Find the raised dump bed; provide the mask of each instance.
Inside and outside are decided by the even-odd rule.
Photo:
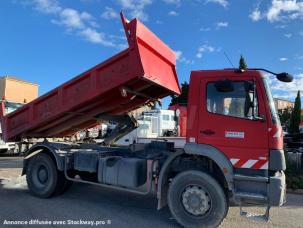
[[[180,93],[180,90],[175,68],[176,60],[174,52],[167,46],[154,34],[139,21],[136,18],[128,22],[121,13],[122,21],[129,46],[127,49],[123,51],[74,78],[10,114],[2,116],[2,130],[5,141],[16,141],[22,138],[37,137],[60,137],[69,136],[82,129],[90,127],[96,124],[97,120],[96,116],[100,116],[100,114],[115,115],[126,113],[152,101],[166,96],[173,93]],[[2,114],[4,112],[2,103]]]

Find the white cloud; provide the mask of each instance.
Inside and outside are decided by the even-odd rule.
[[[104,34],[96,31],[96,30],[91,28],[87,28],[85,29],[80,31],[78,34],[87,40],[92,43],[101,44],[105,46],[109,46],[111,47],[116,46],[111,42],[106,40],[106,38]]]
[[[203,56],[203,54],[199,52],[196,54],[197,59],[198,58],[202,58]]]
[[[176,56],[176,60],[182,63],[188,64],[192,64],[195,62],[184,57],[182,51],[178,50],[176,51],[175,52]]]
[[[96,44],[100,44],[104,46],[115,47],[120,48],[122,44],[116,44],[108,39],[107,35],[103,33],[96,30],[99,26],[92,15],[85,11],[81,12],[75,9],[71,8],[64,8],[60,6],[59,1],[55,0],[36,0],[32,2],[34,9],[39,11],[45,14],[52,14],[53,16],[51,22],[57,25],[64,27],[66,31],[70,34],[79,36],[92,43]]]
[[[61,11],[59,16],[59,20],[55,21],[56,22],[61,25],[63,25],[70,29],[81,29],[85,27],[85,23],[90,21],[94,19],[93,18],[89,13],[85,12],[81,12],[81,13],[74,9],[68,8],[66,8]]]
[[[216,25],[217,30],[218,29],[228,27],[229,23],[225,21],[223,22],[217,22]]]
[[[176,58],[178,61],[182,55],[182,51],[178,50],[176,52],[175,50]]]
[[[294,79],[293,82],[288,83],[284,83],[277,80],[274,76],[270,76],[269,79],[271,90],[272,90],[274,95],[277,97],[285,98],[293,100],[296,96],[299,89],[302,93],[303,91],[303,73],[299,73],[301,74],[294,75]]]
[[[206,3],[213,3],[218,4],[225,8],[227,8],[227,7],[229,4],[227,0],[206,0]]]
[[[303,36],[303,31],[299,32],[299,35],[302,36]]]
[[[303,19],[303,3],[302,1],[292,0],[271,0],[271,3],[267,9],[262,12],[260,11],[259,7],[255,8],[249,16],[253,21],[258,21],[264,18],[268,20],[270,22],[284,22],[282,23],[288,22],[292,20],[299,19]],[[284,24],[281,25],[276,27],[279,28],[285,28]]]
[[[152,4],[152,0],[117,0],[119,4],[120,4],[122,8],[129,11],[132,18],[133,17],[138,18],[143,21],[147,21],[149,16],[148,15],[145,11],[144,13],[144,8],[148,5]]]
[[[296,58],[294,59],[301,60],[303,59],[303,55],[296,54],[295,57]]]
[[[167,14],[170,16],[178,16],[179,14],[175,11],[171,11]]]
[[[303,17],[303,2],[299,2],[296,0],[272,0],[272,1],[271,5],[266,14],[267,19],[271,22],[279,21],[284,20],[286,19],[291,20]]]
[[[181,4],[181,0],[162,0],[166,3],[169,4],[173,4],[179,6]]]
[[[198,49],[196,56],[198,58],[202,58],[205,52],[206,53],[210,53],[217,52],[221,51],[221,48],[217,48],[207,44],[202,44],[204,45],[201,45]]]
[[[253,21],[258,21],[262,18],[261,13],[261,12],[258,7],[254,9],[249,16]]]
[[[33,1],[34,7],[35,9],[43,13],[49,14],[53,14],[57,13],[61,11],[61,6],[60,8],[59,4],[57,0],[35,0]]]
[[[203,32],[206,32],[211,31],[211,28],[207,27],[201,27],[199,30]]]
[[[279,25],[275,26],[276,29],[284,29],[288,26],[284,24]]]
[[[287,33],[283,35],[287,38],[291,38],[292,36],[292,34],[291,33]]]
[[[114,19],[119,18],[119,13],[114,10],[113,8],[109,7],[105,7],[105,11],[101,14],[101,17],[105,19]]]
[[[99,26],[92,15],[84,11],[85,12],[80,12],[74,9],[70,8],[65,8],[61,10],[56,19],[52,19],[51,22],[58,25],[64,26],[69,32],[76,29],[84,29],[88,27],[95,27],[95,28],[99,27]]]
[[[225,21],[220,21],[216,23],[215,22],[215,27],[214,29],[219,30],[219,29],[223,28],[227,28],[229,25],[229,23]],[[202,32],[208,32],[212,30],[213,30],[212,28],[208,27],[201,27],[199,30]]]
[[[285,57],[281,57],[280,59],[279,57],[279,61],[284,62],[288,60],[289,59]]]

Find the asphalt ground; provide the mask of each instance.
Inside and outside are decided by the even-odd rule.
[[[157,202],[155,198],[151,196],[144,196],[101,188],[96,186],[81,184],[74,184],[70,190],[63,195],[49,199],[43,199],[37,198],[31,195],[27,188],[25,177],[21,177],[22,158],[18,157],[0,157],[0,227],[65,227],[69,226],[82,227],[89,227],[93,226],[106,227],[155,227],[159,228],[170,227],[180,227],[172,217],[167,207],[157,212],[156,208]],[[268,227],[303,227],[303,195],[287,194],[287,202],[282,208],[272,208],[270,213],[271,217],[269,223],[251,221],[240,216],[238,207],[230,207],[228,214],[220,227],[224,228],[231,227],[259,228]],[[252,212],[258,212],[262,209],[256,208],[247,208]],[[9,225],[17,223],[20,225]]]

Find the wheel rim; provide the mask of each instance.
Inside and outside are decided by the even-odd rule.
[[[36,188],[45,188],[47,185],[49,181],[50,176],[49,175],[49,170],[47,166],[43,164],[37,164],[34,168],[32,174],[32,179],[34,184]]]
[[[209,193],[204,189],[200,186],[196,185],[191,185],[186,187],[182,193],[181,197],[181,201],[184,208],[186,212],[192,215],[197,216],[202,216],[204,215],[210,210],[211,206],[211,199]]]
[[[37,177],[39,182],[44,185],[47,182],[48,178],[48,171],[46,167],[42,165],[38,168]]]

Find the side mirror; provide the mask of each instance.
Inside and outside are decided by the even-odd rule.
[[[234,87],[233,86],[232,81],[226,79],[226,80],[217,81],[214,86],[215,86],[216,90],[219,92],[232,92],[234,91]]]
[[[293,76],[285,72],[277,74],[276,73],[276,77],[279,81],[286,82],[292,82],[293,80]]]

